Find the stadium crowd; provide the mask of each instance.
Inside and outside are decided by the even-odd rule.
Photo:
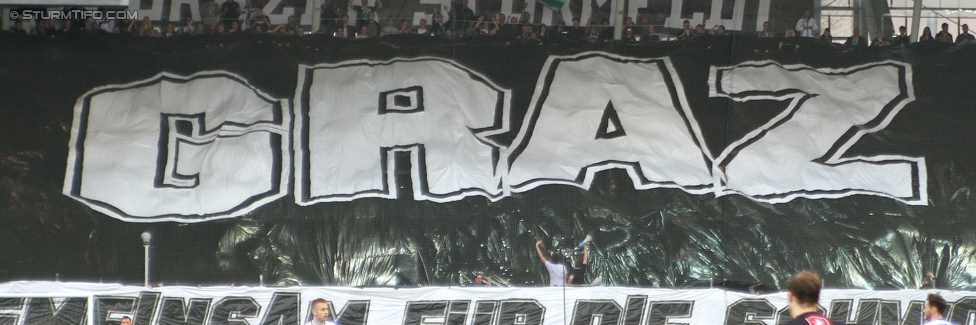
[[[203,35],[247,32],[292,35],[324,34],[339,38],[369,38],[400,34],[414,34],[453,38],[481,35],[507,37],[528,41],[543,41],[557,34],[596,42],[613,40],[614,30],[608,19],[590,20],[584,24],[576,17],[570,23],[559,22],[551,26],[544,24],[534,24],[532,14],[524,7],[520,15],[507,16],[501,13],[477,16],[468,6],[468,0],[452,0],[451,5],[435,10],[430,21],[421,18],[416,26],[411,19],[377,18],[377,11],[383,8],[382,0],[377,0],[370,6],[368,0],[350,0],[344,4],[336,3],[343,0],[328,0],[321,6],[319,29],[311,32],[311,26],[302,25],[295,16],[290,16],[285,24],[274,25],[262,8],[247,0],[242,4],[234,0],[226,0],[218,5],[215,0],[205,0],[198,11],[202,21],[186,18],[179,22],[154,23],[150,17],[144,17],[140,20],[126,19],[111,19],[59,20],[55,19],[17,20],[6,32],[17,34],[56,37],[60,35],[85,32],[94,33],[124,34],[153,37],[173,37],[185,35]],[[732,35],[721,24],[709,28],[701,24],[694,26],[686,19],[681,30],[660,33],[661,17],[638,17],[638,25],[631,16],[624,18],[621,40],[625,42],[655,42],[663,40],[689,40],[710,35]],[[764,23],[761,32],[748,34],[757,36],[761,39],[778,39],[773,47],[780,50],[796,49],[812,40],[822,45],[836,45],[829,28],[820,29],[816,20],[807,9],[796,25],[779,32],[772,30],[768,22]],[[897,35],[886,35],[879,29],[869,43],[856,27],[843,44],[855,47],[868,46],[905,46],[912,43],[905,26],[901,26]],[[916,42],[966,43],[975,41],[967,25],[961,25],[962,32],[955,37],[950,33],[948,24],[942,24],[941,31],[934,35],[928,27],[923,30]],[[78,10],[82,8],[69,8],[65,11]],[[355,12],[352,18],[346,12]]]

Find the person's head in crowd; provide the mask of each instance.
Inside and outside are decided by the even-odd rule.
[[[409,23],[406,19],[402,19],[400,23],[400,30],[402,31],[409,30]]]
[[[521,15],[521,23],[527,23],[525,24],[531,23],[531,14],[527,11],[523,11]]]
[[[795,33],[793,29],[787,29],[784,35],[784,37],[788,37],[787,38],[791,37],[795,37]]]
[[[770,25],[768,21],[765,21],[762,26],[764,34],[765,33],[770,33]]]
[[[114,26],[112,32],[114,34],[120,34],[121,32],[121,27],[119,26]],[[35,28],[35,34],[37,30]]]
[[[578,18],[573,18],[572,21],[573,27],[580,27],[580,19]]]
[[[215,28],[216,28],[216,34],[224,34],[226,30],[223,24],[217,24]]]
[[[804,9],[803,18],[806,19],[810,19],[812,14],[810,9],[806,9],[805,11]]]
[[[259,6],[255,9],[255,15],[258,16],[262,16],[264,15],[263,8]]]
[[[798,273],[791,277],[787,283],[788,295],[788,306],[790,315],[794,318],[810,310],[816,311],[818,306],[821,288],[821,282],[818,276],[810,272],[804,271]]]
[[[941,31],[944,32],[948,33],[948,29],[949,27],[948,23],[943,23],[941,26]]]
[[[860,36],[860,29],[858,27],[854,27],[852,33],[852,37],[856,38]]]
[[[528,25],[522,25],[521,27],[522,35],[523,37],[527,37],[530,36],[531,32],[531,27]]]
[[[235,32],[240,31],[240,25],[238,21],[232,21],[230,24],[230,32]]]
[[[930,39],[932,36],[931,30],[929,27],[925,27],[923,30],[923,32],[921,34],[922,37],[928,36]]]
[[[487,284],[485,280],[484,276],[482,273],[478,273],[475,277],[474,283],[478,285],[485,285]]]
[[[695,26],[695,33],[699,35],[703,35],[706,33],[703,25],[699,24]]]
[[[625,17],[623,24],[625,26],[635,25],[631,17],[627,16],[629,17]]]
[[[630,40],[634,39],[634,36],[632,28],[628,27],[624,27],[624,30],[622,38],[625,40]]]
[[[444,32],[444,36],[447,38],[454,38],[454,33],[452,29],[446,29]]]
[[[931,293],[933,294],[929,294],[924,305],[923,312],[927,320],[939,320],[943,319],[947,308],[947,303],[941,295],[936,293]]]
[[[368,27],[364,25],[360,27],[359,32],[358,32],[356,37],[359,38],[368,38]]]
[[[344,14],[342,17],[342,25],[345,26],[349,26],[349,20],[350,18],[348,14]]]
[[[387,18],[386,26],[389,27],[394,27],[395,29],[395,20],[393,18],[389,18],[388,20]]]
[[[300,26],[296,27],[296,35],[301,36],[305,35],[306,33],[306,32],[304,28],[305,27]]]
[[[255,32],[259,32],[257,33],[264,32],[265,32],[263,24],[255,24],[253,28],[251,29]]]
[[[830,28],[828,27],[829,28],[825,28],[823,31],[822,37],[827,38],[828,38],[832,37]]]
[[[546,24],[542,24],[540,25],[539,26],[539,34],[542,35],[548,35],[548,27]]]
[[[442,13],[438,12],[439,13],[436,13],[434,22],[440,25],[442,25],[444,22],[444,17]]]
[[[907,36],[907,31],[906,26],[900,26],[899,29],[899,36]]]
[[[722,25],[717,25],[714,30],[716,35],[726,35],[726,30],[724,26]]]
[[[969,30],[968,24],[963,24],[962,27],[962,34],[966,34],[970,31]]]
[[[62,30],[65,31],[71,31],[73,28],[72,24],[72,20],[68,19],[66,19],[63,21]]]
[[[513,25],[517,25],[518,23],[518,17],[512,16],[510,20],[510,24]]]
[[[691,28],[690,21],[688,20],[684,20],[683,23],[683,29],[686,30],[690,30]]]
[[[330,308],[327,300],[321,298],[317,298],[311,302],[311,308],[312,320],[316,323],[323,323],[329,320],[330,312]]]
[[[427,23],[426,19],[422,18],[419,22],[418,24],[419,28],[427,28]],[[487,24],[487,22],[483,22],[486,24]]]
[[[504,24],[506,21],[506,16],[502,13],[498,13],[496,16],[496,21],[499,23]]]
[[[345,38],[345,26],[341,26],[337,28],[333,35],[334,37],[341,38]]]
[[[647,25],[646,31],[648,36],[656,34],[655,33],[655,29],[654,25]]]
[[[175,25],[171,22],[166,24],[166,34],[167,36],[171,36],[175,34]]]
[[[361,6],[366,7],[368,6],[368,0],[361,0]]]
[[[201,22],[197,22],[195,28],[195,29],[199,35],[200,34],[209,33],[213,31],[206,29],[203,23]]]
[[[97,21],[93,21],[89,26],[89,30],[92,31],[96,31],[100,29]],[[22,21],[18,20],[18,21],[22,26]]]
[[[131,325],[132,323],[132,321],[130,317],[128,316],[123,316],[120,322],[120,325]]]

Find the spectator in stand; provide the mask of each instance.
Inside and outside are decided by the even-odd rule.
[[[714,35],[726,35],[726,30],[724,26],[722,25],[715,25],[709,32],[709,34]]]
[[[655,29],[654,25],[647,25],[646,30],[646,34],[641,37],[641,41],[646,42],[656,42],[660,41],[660,37],[655,33]]]
[[[232,21],[228,30],[229,33],[238,32],[242,31],[241,30],[241,26],[239,22],[237,21]]]
[[[24,29],[24,21],[20,19],[19,19],[15,21],[14,26],[9,29],[9,33],[10,32],[14,34],[24,35],[28,35],[27,31],[25,30]]]
[[[70,20],[64,20],[62,27],[59,31],[60,33],[65,34],[70,33],[74,33],[78,31],[74,26],[73,20],[68,19]]]
[[[697,25],[696,26],[694,32],[695,37],[702,37],[707,34],[704,28],[704,25],[700,24],[699,24]]]
[[[214,28],[214,34],[224,34],[226,33],[226,29],[222,23],[218,23]]]
[[[451,0],[451,4],[450,11],[451,11],[450,18],[452,22],[452,28],[458,37],[464,36],[464,34],[476,17],[473,10],[468,7],[468,0]]]
[[[588,24],[586,28],[586,37],[588,40],[593,41],[599,40],[600,31],[595,23],[591,20]]]
[[[92,21],[88,26],[87,31],[92,32],[103,32],[105,31],[100,28],[100,25],[98,21]]]
[[[360,5],[354,5],[355,0],[349,0],[348,6],[352,7],[352,8],[356,13],[356,18],[355,25],[357,29],[364,26],[367,26],[370,19],[370,13],[374,12],[379,9],[382,9],[383,5],[381,0],[376,0],[375,5],[370,7],[368,4],[368,0],[360,0]]]
[[[336,29],[336,30],[333,35],[333,37],[340,38],[347,38],[345,23]]]
[[[360,39],[370,38],[369,37],[369,35],[368,26],[361,26],[356,34],[355,38]]]
[[[245,6],[241,9],[241,13],[238,19],[240,25],[242,30],[245,31],[249,30],[250,28],[253,17],[255,15],[257,7],[253,5],[253,0],[245,0]]]
[[[539,27],[538,33],[538,38],[540,41],[544,41],[549,39],[551,37],[551,33],[549,32],[548,27],[546,24],[541,24]]]
[[[856,27],[853,30],[853,35],[846,40],[845,45],[856,47],[868,47],[867,41],[860,35],[860,29]]]
[[[976,38],[974,38],[974,35],[970,34],[968,24],[963,24],[962,27],[962,31],[956,38],[956,43],[958,44],[965,43],[969,43],[976,42]]]
[[[378,21],[377,17],[377,13],[374,11],[370,12],[366,26],[370,37],[377,37],[381,31],[382,27]]]
[[[891,41],[885,37],[883,31],[879,29],[876,33],[876,37],[872,40],[871,46],[874,47],[886,47],[891,45]]]
[[[924,304],[923,313],[925,317],[925,321],[924,325],[954,325],[944,319],[948,306],[943,297],[937,293],[932,294],[929,294]]]
[[[432,37],[433,36],[445,36],[444,21],[444,14],[438,11],[433,16],[433,22],[430,27]]]
[[[150,17],[145,16],[136,31],[134,31],[137,36],[143,36],[158,37],[159,35],[157,31],[153,26]],[[133,32],[132,29],[132,25],[129,26],[129,32]]]
[[[123,316],[120,322],[120,325],[132,325],[132,321],[130,316]]]
[[[922,286],[918,289],[934,289],[934,280],[935,278],[933,272],[929,271],[931,272],[927,272],[921,281]]]
[[[387,20],[387,22],[386,26],[382,28],[382,32],[386,35],[392,35],[397,33],[398,29],[395,25],[395,20],[391,18]]]
[[[295,35],[297,31],[298,23],[297,19],[294,15],[288,16],[287,23],[279,25],[272,31],[276,33],[289,34]]]
[[[585,34],[585,29],[581,26],[580,25],[580,19],[578,18],[573,18],[572,21],[572,26],[566,29],[567,34],[571,36],[582,38]]]
[[[820,38],[820,44],[824,46],[827,46],[832,44],[833,43],[833,39],[832,37],[830,28],[829,27],[824,29],[823,33]]]
[[[804,11],[803,18],[799,19],[797,23],[795,28],[796,32],[799,37],[814,38],[819,32],[819,28],[818,24],[815,19],[812,18],[811,11],[808,9]]]
[[[103,9],[102,14],[102,19],[98,20],[98,25],[99,29],[109,33],[113,33],[115,29],[116,21],[112,19],[108,19],[109,16],[107,12],[107,9]]]
[[[800,47],[798,38],[795,33],[793,29],[788,29],[785,33],[784,37],[780,42],[778,48],[781,52],[785,49],[791,49],[794,51],[798,50]]]
[[[170,23],[167,23],[165,28],[163,32],[159,34],[162,37],[167,38],[175,36],[177,34],[175,26],[172,22],[168,22]]]
[[[194,21],[192,17],[188,17],[185,21],[183,26],[179,29],[179,33],[182,34],[196,34],[195,25]]]
[[[925,42],[934,41],[934,38],[929,27],[925,27],[919,38],[919,42]]]
[[[760,38],[775,38],[775,36],[771,29],[770,30],[770,25],[768,21],[765,21],[762,26],[763,30],[759,35]]]
[[[402,34],[400,35],[407,34],[411,34],[415,33],[411,31],[409,23],[406,19],[401,19],[400,26],[397,32],[397,34]]]
[[[604,19],[601,24],[601,30],[599,36],[599,40],[604,42],[609,41],[613,39],[614,30],[612,29],[614,28],[609,25],[609,20],[605,19]]]
[[[225,0],[225,2],[221,4],[221,22],[225,27],[225,29],[229,29],[231,22],[238,21],[241,15],[242,10],[240,4],[233,0]]]
[[[624,26],[623,28],[623,32],[621,38],[621,40],[628,42],[637,42],[638,40],[633,31],[631,27]]]
[[[426,20],[427,19],[421,19],[419,22],[418,28],[416,29],[416,33],[419,35],[429,35],[431,32]]]
[[[491,285],[490,280],[485,279],[484,275],[482,273],[478,273],[477,275],[476,273],[475,279],[472,285],[478,287],[488,287]]]
[[[200,8],[201,19],[207,30],[212,32],[214,30],[214,26],[220,22],[220,6],[213,0],[204,0]]]
[[[935,38],[938,42],[947,43],[953,43],[953,36],[948,32],[948,28],[949,26],[946,22],[941,25],[942,30],[937,34],[936,33]]]
[[[683,28],[680,34],[678,34],[676,38],[680,41],[685,40],[689,40],[693,38],[694,38],[694,33],[692,29],[691,28],[690,21],[684,19],[683,24]]]
[[[549,274],[550,286],[565,286],[568,281],[569,272],[566,267],[562,262],[561,256],[553,255],[548,258],[543,254],[541,246],[542,246],[542,240],[537,240],[535,247],[538,256],[545,266]]]
[[[255,28],[259,26],[262,28],[262,32],[268,31],[272,26],[270,20],[268,16],[264,14],[263,8],[257,7],[255,12],[252,23],[251,28]]]
[[[203,23],[201,22],[196,22],[195,25],[196,34],[199,35],[208,34],[210,34],[214,31],[211,29],[207,29]]]
[[[907,30],[905,26],[901,26],[900,28],[899,26],[899,35],[895,37],[894,45],[898,46],[908,46],[910,43],[910,39],[908,35],[907,34]]]

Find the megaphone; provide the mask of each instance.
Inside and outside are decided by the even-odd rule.
[[[581,248],[585,246],[587,244],[593,241],[593,239],[592,235],[588,234],[589,235],[586,235],[583,241],[579,243],[578,247]]]

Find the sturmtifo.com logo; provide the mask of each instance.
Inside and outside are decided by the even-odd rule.
[[[8,14],[11,20],[25,19],[26,20],[41,19],[64,20],[85,20],[89,19],[100,20],[129,19],[134,20],[138,20],[138,10],[86,10],[77,9],[64,11],[52,10],[32,10],[12,11]]]

